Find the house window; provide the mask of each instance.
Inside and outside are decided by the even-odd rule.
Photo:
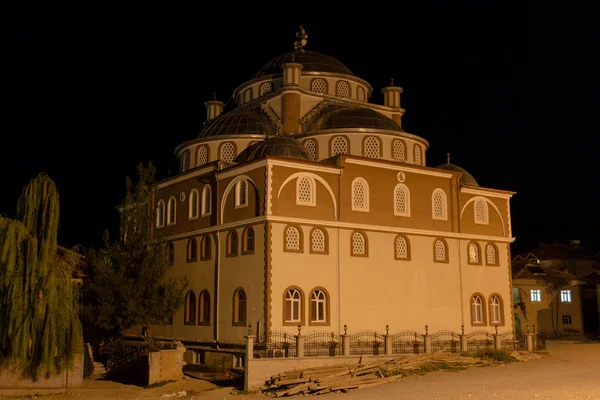
[[[314,323],[323,323],[327,322],[327,317],[326,313],[327,309],[327,295],[323,290],[317,289],[312,292],[311,297],[311,304],[310,321]]]
[[[438,220],[447,220],[448,216],[447,215],[447,198],[445,192],[441,189],[434,189],[432,196],[432,218]]]
[[[365,101],[365,92],[363,88],[359,86],[357,89],[357,100],[363,102]]]
[[[236,230],[232,230],[231,232],[230,230],[227,240],[227,256],[237,256],[238,252],[238,235]]]
[[[253,228],[251,227],[247,227],[243,232],[243,237],[242,254],[247,254],[254,253],[255,249],[255,233]]]
[[[445,242],[440,239],[436,239],[434,242],[434,261],[439,262],[446,262],[448,261],[448,257],[447,250]]]
[[[190,167],[190,152],[187,148],[181,155],[181,171],[183,172],[187,171]]]
[[[197,166],[201,166],[207,164],[209,159],[208,156],[208,146],[206,145],[201,145],[196,148],[196,158]]]
[[[474,205],[475,221],[476,224],[488,224],[488,208],[487,203],[483,200],[476,200]]]
[[[260,88],[260,96],[263,96],[271,92],[272,92],[272,86],[271,82],[266,82],[262,84]]]
[[[247,317],[247,298],[246,293],[243,289],[239,288],[234,291],[233,312],[233,324],[236,326],[245,326]]]
[[[315,140],[311,139],[310,139],[306,141],[305,140],[304,145],[307,150],[316,161],[317,159],[317,144]]]
[[[326,237],[324,231],[318,228],[314,228],[311,233],[311,253],[325,253],[327,250]]]
[[[294,226],[290,226],[285,229],[285,235],[284,233],[285,241],[285,251],[301,251],[301,237],[300,230]]]
[[[371,158],[376,159],[380,158],[380,143],[378,138],[371,136],[365,139],[363,145],[363,156],[367,158]]]
[[[480,325],[485,324],[484,317],[484,313],[483,300],[482,296],[478,295],[473,295],[471,299],[472,321],[473,326],[477,324]]]
[[[167,258],[169,265],[174,265],[175,261],[175,252],[174,245],[171,241],[170,243],[168,243],[166,248]]]
[[[350,88],[348,83],[344,81],[338,81],[337,84],[337,90],[336,88],[337,96],[340,97],[346,98],[350,97]]]
[[[367,181],[362,178],[355,178],[352,183],[352,205],[351,209],[354,211],[362,211],[369,212],[369,187]]]
[[[286,291],[285,300],[285,323],[300,323],[301,319],[302,300],[301,295],[299,291],[295,289],[290,289]]]
[[[173,196],[169,198],[167,205],[167,225],[172,225],[176,223],[176,200]]]
[[[223,162],[230,163],[234,161],[236,154],[236,148],[233,142],[225,142],[221,147],[220,153],[220,157]]]
[[[401,162],[405,162],[405,147],[404,142],[398,139],[393,140],[392,151],[392,157],[394,161]]]
[[[156,221],[156,227],[159,228],[164,227],[165,223],[165,203],[162,199],[158,201]]]
[[[414,148],[414,163],[418,165],[422,165],[422,158],[421,147],[417,145],[415,145]]]
[[[192,238],[188,240],[187,251],[187,262],[192,262],[197,261],[197,240],[194,238]]]
[[[194,188],[194,189],[191,190],[189,197],[189,202],[188,219],[196,219],[198,218],[199,206],[199,197],[198,190]]]
[[[211,306],[210,303],[210,295],[207,290],[203,290],[199,296],[199,310],[198,321],[199,325],[209,325],[210,323]]]
[[[354,232],[351,237],[351,251],[353,256],[368,256],[367,247],[367,242],[366,238],[364,234],[360,232]]]
[[[403,184],[396,184],[394,191],[394,215],[401,216],[410,217],[410,194],[409,190],[407,186]]]
[[[480,264],[479,251],[479,246],[475,243],[473,242],[468,245],[468,263],[471,264]]]
[[[560,292],[560,296],[561,302],[568,303],[572,303],[571,290],[561,290]]]
[[[541,302],[541,290],[539,289],[533,289],[530,291],[531,301],[534,302]]]
[[[496,247],[492,244],[488,244],[486,247],[486,264],[489,265],[498,265],[497,254]]]
[[[327,93],[327,82],[323,79],[314,79],[311,83],[311,91],[318,93]]]
[[[331,146],[331,156],[335,156],[339,154],[348,154],[348,139],[342,136],[337,136],[332,139]]]
[[[311,206],[315,206],[316,202],[315,184],[313,179],[307,176],[302,176],[297,178],[296,185],[296,204],[299,205]]]
[[[248,88],[244,93],[244,102],[246,103],[250,102],[253,98],[253,93],[252,88]]]
[[[195,324],[196,312],[196,297],[195,292],[191,290],[187,292],[185,297],[184,318],[184,325],[191,325]]]
[[[395,242],[395,259],[400,260],[408,260],[410,255],[409,244],[408,239],[404,236],[400,236],[400,235],[396,237]]]
[[[492,295],[490,298],[490,323],[495,325],[503,323],[502,318],[502,303],[500,297],[496,295]]]
[[[562,324],[565,325],[571,325],[572,323],[572,316],[570,315],[562,315]]]
[[[205,185],[202,191],[201,213],[202,216],[206,216],[211,214],[211,188],[209,185]]]
[[[247,207],[248,203],[247,201],[248,193],[248,185],[246,180],[242,179],[236,183],[235,188],[235,208]]]
[[[211,258],[211,250],[212,248],[211,243],[211,239],[209,235],[207,235],[202,237],[201,242],[201,260],[210,260]]]

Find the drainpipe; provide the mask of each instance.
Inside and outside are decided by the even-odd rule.
[[[220,282],[220,266],[221,258],[220,225],[220,207],[218,207],[219,191],[219,180],[215,173],[216,189],[216,196],[210,196],[217,199],[217,206],[214,214],[217,220],[216,223],[217,227],[215,244],[216,255],[215,259],[216,263],[215,268],[215,297],[214,316],[215,314],[214,323],[214,332],[215,340],[218,347],[220,316],[219,318],[220,292],[219,288]],[[221,164],[220,161],[217,165],[217,170],[221,169]]]
[[[462,265],[461,250],[461,238],[457,238],[457,250],[459,269],[459,277],[460,299],[460,305],[461,325],[465,326],[464,325],[464,306],[463,283]],[[455,186],[456,200],[454,205],[453,203],[453,210],[458,214],[457,223],[457,227],[456,232],[460,233],[460,209],[459,211],[460,204],[459,200],[460,188],[460,184],[457,177],[453,177],[453,183],[451,183]]]
[[[336,265],[337,280],[338,292],[338,332],[342,333],[342,317],[341,310],[342,306],[341,291],[341,281],[340,258],[340,229],[338,225],[337,232],[337,251],[336,258],[337,256]],[[340,222],[341,216],[340,198],[341,194],[341,177],[344,170],[340,170],[339,176],[338,193],[338,199],[336,200],[338,204],[338,216],[337,214],[338,223]]]

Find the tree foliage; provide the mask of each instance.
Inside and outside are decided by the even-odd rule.
[[[78,287],[72,283],[72,274],[80,259],[79,255],[58,246],[57,239],[59,220],[59,196],[54,182],[45,174],[40,174],[26,185],[18,201],[16,219],[0,217],[0,361],[21,370],[36,380],[39,375],[52,374],[62,371],[64,359],[71,361],[74,353],[83,351],[82,331],[78,314],[79,294]]]
[[[104,237],[104,246],[99,249],[89,249],[88,254],[88,276],[84,282],[83,320],[104,331],[107,336],[114,336],[129,328],[168,320],[177,309],[183,305],[184,297],[183,293],[187,285],[187,279],[178,280],[168,276],[170,267],[166,254],[166,246],[163,242],[151,240],[150,233],[155,216],[153,207],[149,206],[152,199],[150,190],[155,178],[155,169],[150,162],[148,166],[138,165],[138,180],[135,184],[127,177],[125,197],[120,207],[120,237],[113,241],[106,231]]]

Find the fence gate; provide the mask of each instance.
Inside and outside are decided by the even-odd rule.
[[[501,343],[501,347],[503,350],[510,351],[519,350],[519,340],[514,340],[512,332],[506,332],[502,334],[500,334],[499,338]],[[526,347],[526,343],[525,341],[525,345]]]
[[[265,343],[255,345],[255,356],[258,358],[277,358],[296,357],[296,340],[294,335],[284,331],[270,331],[267,336]]]
[[[432,352],[450,352],[455,353],[460,351],[460,339],[459,335],[451,331],[440,331],[431,335],[431,340]]]
[[[363,331],[360,331],[350,335],[350,355],[375,355],[386,354],[384,349],[385,345],[384,335],[372,330],[367,330]]]
[[[338,356],[343,355],[342,340],[341,336],[333,332],[323,331],[314,331],[306,336],[304,346],[304,356]]]
[[[493,337],[490,333],[483,331],[476,331],[467,335],[467,350],[470,352],[482,349],[490,348],[494,348],[494,342]]]
[[[415,331],[411,330],[407,330],[399,332],[392,335],[392,354],[415,354],[424,353],[424,339],[423,335]]]

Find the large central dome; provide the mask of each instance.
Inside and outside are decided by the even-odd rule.
[[[268,62],[255,74],[254,79],[263,76],[282,73],[282,66],[284,63],[295,62],[303,65],[303,71],[316,72],[326,72],[350,75],[355,75],[346,66],[336,59],[328,55],[316,52],[301,49],[291,52],[287,52],[282,54]]]

